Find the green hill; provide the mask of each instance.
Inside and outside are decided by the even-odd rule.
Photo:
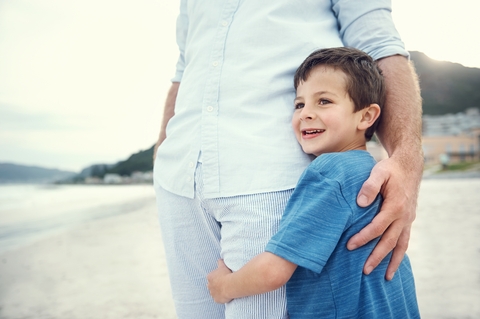
[[[71,177],[75,175],[75,173],[70,171],[64,171],[56,169],[45,168],[36,166],[29,166],[10,163],[0,163],[0,183],[49,183],[65,179]]]
[[[119,162],[112,167],[106,170],[105,173],[115,173],[121,175],[129,175],[135,171],[139,171],[144,172],[153,170],[153,152],[154,146],[144,151],[140,151],[132,155],[128,159]]]
[[[423,100],[423,113],[430,115],[438,115],[462,112],[469,108],[475,107],[480,108],[480,69],[464,67],[461,64],[443,61],[437,61],[432,59],[420,52],[411,51],[411,59],[414,64],[420,80],[421,93]]]

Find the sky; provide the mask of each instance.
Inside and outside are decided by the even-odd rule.
[[[131,154],[152,147],[158,135],[164,100],[172,78],[177,57],[177,47],[175,41],[175,23],[180,0],[138,0],[134,1],[116,0],[0,0],[0,161],[76,171],[95,163],[114,163],[128,158]],[[456,0],[455,5],[450,1],[418,0],[393,0],[393,18],[407,49],[411,51],[422,51],[433,59],[457,62],[465,66],[480,68],[480,42],[467,35],[480,30],[480,2]]]

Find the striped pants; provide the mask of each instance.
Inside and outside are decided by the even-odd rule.
[[[222,258],[230,269],[236,271],[257,254],[263,252],[266,244],[276,231],[287,202],[293,190],[210,199],[204,198],[201,165],[199,163],[195,178],[195,198],[191,199],[173,194],[155,185],[156,195],[163,241],[165,249],[174,302],[178,319],[287,319],[286,309],[285,287],[265,294],[236,299],[224,305],[216,304],[208,293],[206,275],[217,267],[217,260]]]

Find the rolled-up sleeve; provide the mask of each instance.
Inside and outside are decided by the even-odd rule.
[[[186,0],[182,0],[180,4],[180,12],[177,18],[176,25],[176,40],[179,50],[179,55],[176,66],[175,76],[170,80],[173,82],[181,82],[181,81],[185,67],[185,48],[187,37],[188,25],[187,2]]]
[[[339,27],[339,31],[345,46],[358,48],[371,56],[375,59],[378,59],[398,54],[408,57],[409,55],[394,25],[391,13],[392,9],[390,0],[371,0],[367,1],[349,0],[332,0],[332,9],[337,17]]]

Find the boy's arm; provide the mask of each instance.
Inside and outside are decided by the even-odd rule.
[[[413,68],[404,56],[391,56],[381,59],[377,62],[384,75],[387,89],[387,100],[382,112],[382,119],[377,134],[382,144],[388,152],[389,158],[379,162],[374,168],[369,178],[364,184],[357,199],[357,204],[363,207],[370,205],[380,191],[384,198],[380,212],[369,225],[349,240],[347,249],[354,249],[363,245],[378,236],[383,236],[366,262],[364,269],[364,274],[369,274],[393,248],[393,254],[386,275],[387,280],[391,279],[400,264],[407,249],[410,236],[411,225],[415,218],[418,192],[423,170],[423,155],[421,141],[421,121],[422,107],[418,80]]]
[[[279,288],[285,284],[290,278],[295,270],[297,265],[290,262],[269,252],[265,252],[258,255],[237,271],[233,272],[224,264],[223,260],[218,260],[218,268],[207,275],[208,284],[208,288],[215,302],[220,303],[226,303],[236,298],[265,293]]]

